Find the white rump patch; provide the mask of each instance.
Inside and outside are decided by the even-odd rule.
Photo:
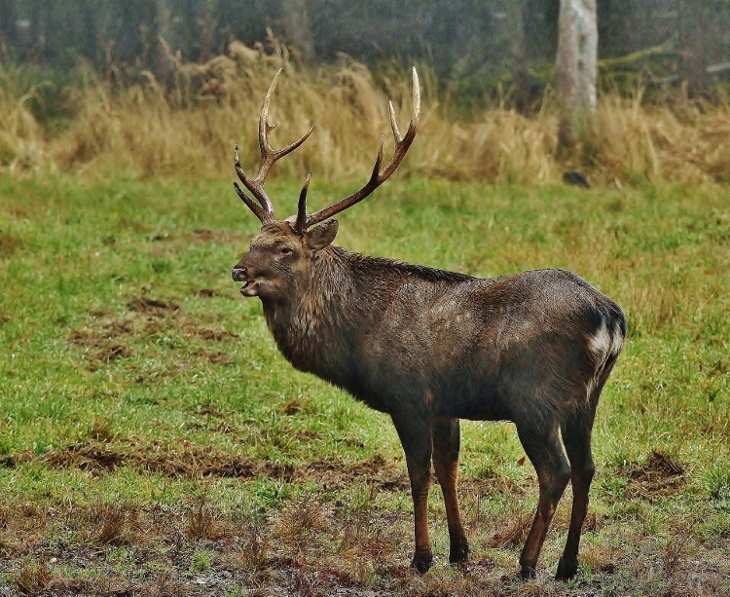
[[[588,347],[597,358],[597,368],[594,377],[589,380],[587,387],[587,397],[590,397],[600,378],[603,370],[609,357],[618,355],[623,347],[624,336],[617,321],[610,332],[604,320],[601,325],[594,335],[588,338]]]
[[[594,336],[588,338],[588,344],[591,351],[597,356],[598,356],[600,361],[604,360],[611,350],[613,342],[612,336],[608,329],[608,328],[604,320]]]
[[[618,321],[614,327],[612,338],[612,344],[611,351],[613,355],[617,356],[621,351],[623,347],[624,339],[624,335],[621,330]]]

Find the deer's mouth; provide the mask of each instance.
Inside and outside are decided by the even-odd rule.
[[[258,290],[259,282],[255,280],[249,280],[241,287],[240,292],[243,296],[249,296],[247,297],[257,296]]]

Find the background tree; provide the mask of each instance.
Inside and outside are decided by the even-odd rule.
[[[283,28],[288,42],[299,50],[301,57],[303,63],[310,66],[314,64],[316,57],[314,43],[314,39],[306,0],[283,0],[282,4],[283,16]]]
[[[166,58],[180,56],[183,62],[204,62],[225,52],[234,39],[250,46],[267,40],[270,31],[314,66],[338,60],[343,53],[381,73],[383,64],[397,61],[403,69],[419,61],[434,71],[438,83],[465,107],[483,107],[485,98],[506,98],[523,111],[539,105],[545,85],[553,82],[561,0],[360,0],[124,0],[0,0],[0,61],[36,64],[44,75],[58,81],[78,67],[92,65],[104,77],[130,81],[144,68],[164,76]],[[729,82],[730,78],[730,0],[592,0],[589,12],[598,13],[598,52],[602,59],[622,58],[610,63],[620,89],[634,90],[638,84],[649,85],[687,81],[690,93],[709,93],[717,80]],[[585,10],[586,1],[564,0],[564,7]],[[168,51],[160,51],[159,38],[165,39]],[[570,42],[577,49],[584,32]]]
[[[596,0],[561,0],[559,19],[559,28],[557,62],[557,86],[560,106],[559,141],[561,147],[566,148],[587,140],[590,134],[596,106],[596,85],[598,37],[596,15]]]

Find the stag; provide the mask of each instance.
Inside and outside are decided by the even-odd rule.
[[[521,577],[534,577],[541,548],[557,505],[569,481],[572,485],[573,501],[567,541],[557,569],[557,579],[569,579],[577,573],[579,541],[594,469],[591,451],[592,429],[599,397],[624,343],[626,324],[621,307],[578,276],[564,270],[546,269],[487,279],[354,253],[333,244],[339,225],[332,217],[366,198],[395,172],[414,141],[419,121],[421,86],[413,69],[413,115],[405,135],[399,131],[392,103],[388,105],[395,148],[391,158],[383,167],[383,138],[371,177],[361,189],[331,205],[308,215],[306,204],[311,172],[300,193],[297,214],[280,221],[263,186],[274,163],[303,144],[313,129],[289,145],[276,150],[270,145],[268,112],[276,75],[265,98],[259,120],[260,168],[253,179],[242,171],[237,146],[234,157],[236,173],[246,190],[234,182],[236,193],[263,224],[248,251],[232,270],[233,281],[242,283],[241,295],[260,298],[267,323],[281,353],[297,369],[314,374],[391,417],[405,454],[414,505],[415,551],[411,566],[425,573],[433,562],[427,519],[427,498],[431,480],[431,463],[443,493],[450,538],[450,563],[466,562],[469,550],[456,497],[461,419],[513,421],[525,451],[538,474],[539,496],[535,517],[520,558]]]

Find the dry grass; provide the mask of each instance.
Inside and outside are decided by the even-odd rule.
[[[672,105],[647,106],[642,103],[642,95],[638,93],[635,98],[628,100],[612,96],[602,98],[598,113],[595,144],[599,163],[606,176],[612,175],[625,180],[642,179],[651,181],[668,180],[685,184],[696,184],[709,181],[730,182],[730,112],[728,105],[712,106],[682,100]]]
[[[364,66],[344,57],[339,64],[308,73],[289,61],[286,49],[273,41],[253,49],[234,41],[226,56],[219,56],[204,65],[176,63],[175,77],[163,85],[147,72],[122,88],[100,82],[82,91],[69,92],[68,102],[76,115],[63,132],[48,132],[25,107],[32,92],[14,98],[8,75],[0,77],[0,108],[5,116],[0,124],[0,166],[16,172],[50,168],[97,174],[123,171],[133,176],[186,175],[218,178],[232,175],[232,147],[241,144],[243,164],[251,169],[258,161],[256,126],[261,101],[275,70],[285,69],[271,108],[272,121],[282,124],[273,142],[283,144],[303,133],[313,123],[317,129],[304,148],[284,161],[278,171],[300,178],[309,170],[323,179],[365,177],[372,166],[380,133],[388,134],[387,98],[393,98],[401,122],[406,123],[410,113],[410,81],[407,73],[381,75],[378,81]],[[730,110],[727,103],[711,105],[690,101],[677,94],[671,104],[646,104],[640,91],[631,99],[608,94],[600,99],[592,145],[577,155],[557,157],[557,122],[555,104],[548,93],[542,110],[529,118],[501,105],[463,119],[450,104],[440,104],[433,75],[424,66],[421,70],[425,98],[420,137],[403,169],[423,175],[460,180],[532,183],[558,182],[564,170],[574,168],[587,172],[593,181],[606,183],[668,180],[685,183],[728,182],[730,173]]]
[[[21,170],[42,164],[46,161],[45,151],[46,147],[42,126],[37,122],[28,108],[27,103],[31,96],[27,94],[16,97],[3,86],[2,70],[0,66],[0,113],[4,114],[0,121],[0,168],[8,168],[12,170]]]
[[[411,536],[411,517],[402,512],[388,513],[376,508],[360,508],[326,496],[294,498],[270,517],[251,517],[230,512],[201,497],[174,507],[145,506],[127,509],[95,503],[85,506],[62,504],[38,510],[31,516],[20,508],[5,508],[3,530],[26,537],[31,525],[34,539],[3,548],[11,563],[4,572],[20,594],[45,595],[175,594],[188,595],[284,594],[289,595],[522,595],[584,596],[631,594],[720,596],[726,594],[728,565],[720,548],[714,548],[698,537],[690,522],[677,524],[659,537],[633,537],[626,524],[609,515],[598,515],[600,532],[617,540],[596,542],[596,528],[586,528],[582,553],[582,574],[574,584],[554,583],[547,570],[540,568],[537,579],[523,583],[514,577],[514,561],[520,546],[501,546],[461,567],[452,568],[441,558],[428,575],[420,576],[403,568]],[[112,520],[102,524],[109,534],[88,537],[88,528],[100,528],[102,515]],[[636,557],[625,542],[642,543],[643,556]],[[190,514],[195,519],[203,512],[201,526],[192,531]],[[510,515],[497,518],[496,523],[507,527]],[[554,539],[547,548],[555,550]]]

